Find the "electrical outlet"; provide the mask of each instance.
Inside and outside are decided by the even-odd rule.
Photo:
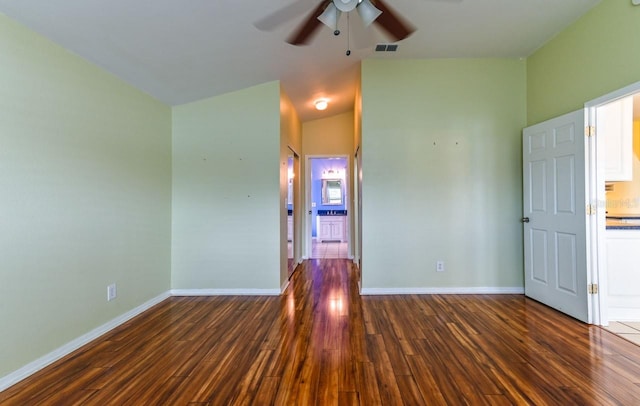
[[[436,271],[439,272],[445,272],[444,261],[440,260],[436,262]]]
[[[117,291],[116,284],[114,283],[110,285],[108,285],[107,290],[107,301],[111,301],[115,299],[117,295]]]

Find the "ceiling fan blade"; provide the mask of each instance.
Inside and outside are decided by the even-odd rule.
[[[391,36],[396,42],[406,38],[414,32],[415,28],[407,21],[403,19],[385,3],[381,0],[372,1],[377,8],[383,12],[374,22]]]
[[[270,31],[308,11],[310,4],[309,0],[297,0],[297,1],[284,7],[279,9],[273,13],[254,22],[254,26],[260,30],[265,31]]]
[[[294,33],[287,38],[286,42],[293,45],[303,45],[308,43],[313,35],[320,27],[322,23],[316,18],[320,16],[330,2],[327,0],[323,0],[309,16],[305,19]]]

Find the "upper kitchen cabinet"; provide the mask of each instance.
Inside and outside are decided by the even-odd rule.
[[[604,137],[605,141],[605,181],[632,181],[633,135],[633,97],[629,96],[599,107],[597,113],[597,128],[596,132],[597,136]]]

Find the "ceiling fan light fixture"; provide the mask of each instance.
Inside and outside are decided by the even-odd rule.
[[[382,11],[378,9],[368,0],[361,0],[357,8],[358,13],[360,16],[365,27],[373,23],[382,13]]]
[[[332,1],[326,8],[322,14],[317,17],[318,20],[333,30],[337,30],[338,22],[341,14],[340,10],[336,8],[335,4]]]
[[[314,105],[315,103],[315,108],[320,111],[326,110],[328,106],[328,99],[324,98],[319,99],[315,100]]]
[[[332,2],[340,11],[345,12],[349,12],[355,9],[358,4],[361,0],[333,0]]]

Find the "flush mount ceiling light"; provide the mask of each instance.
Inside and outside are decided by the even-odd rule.
[[[316,99],[314,103],[317,110],[321,111],[325,110],[328,106],[328,99],[324,98],[320,98],[322,99]]]

